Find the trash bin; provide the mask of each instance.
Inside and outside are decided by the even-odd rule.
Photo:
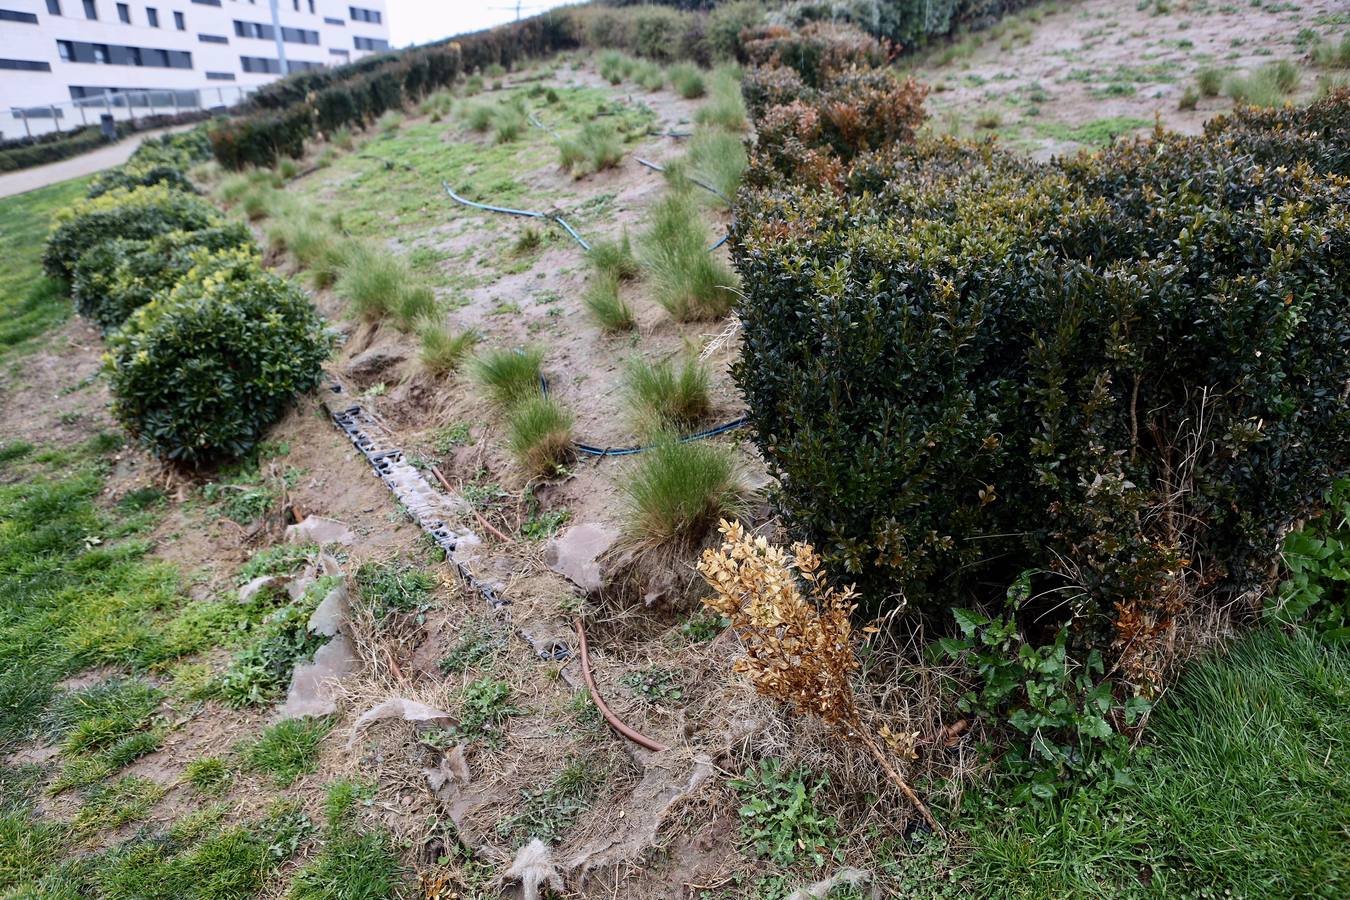
[[[117,129],[113,115],[109,113],[104,113],[100,115],[100,126],[102,135],[105,140],[112,141],[117,139]]]

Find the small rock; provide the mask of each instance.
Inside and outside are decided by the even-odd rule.
[[[307,623],[307,628],[310,632],[321,635],[334,636],[339,633],[339,625],[345,617],[348,605],[348,594],[345,582],[337,585],[329,592],[315,609]]]
[[[288,580],[283,576],[260,576],[251,580],[238,589],[238,602],[247,603],[254,599],[259,593],[268,588],[282,585]]]
[[[345,524],[333,519],[311,515],[302,522],[286,527],[286,542],[296,544],[306,544],[310,543],[322,545],[336,543],[350,546],[355,540],[355,535]]]
[[[312,662],[296,666],[285,702],[279,711],[279,717],[284,720],[308,716],[318,716],[332,714],[336,709],[333,683],[357,670],[357,658],[346,635],[338,634],[314,654]]]
[[[603,586],[603,575],[599,558],[611,548],[619,537],[619,530],[595,523],[580,523],[566,529],[546,544],[544,556],[546,564],[554,571],[566,577],[587,593],[594,593]]]
[[[372,348],[357,355],[347,362],[344,368],[349,375],[356,377],[368,377],[376,375],[393,366],[404,361],[407,356],[396,349],[388,348]]]

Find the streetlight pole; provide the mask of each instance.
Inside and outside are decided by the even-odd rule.
[[[278,54],[280,74],[284,76],[289,72],[288,64],[285,53],[282,34],[282,29],[279,18],[278,0],[270,0],[270,9],[275,42]]]

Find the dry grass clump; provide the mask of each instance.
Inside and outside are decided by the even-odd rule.
[[[1224,90],[1236,104],[1266,107],[1278,106],[1296,89],[1299,82],[1298,68],[1288,59],[1264,65],[1252,73],[1231,75],[1224,83]]]
[[[592,277],[582,297],[582,302],[604,332],[614,333],[631,330],[636,326],[636,318],[633,310],[620,294],[620,278],[611,271],[597,271]]]
[[[453,332],[442,323],[428,321],[423,323],[418,332],[420,342],[419,361],[424,370],[433,376],[440,377],[456,371],[479,338],[477,333],[471,329],[457,333]]]
[[[409,331],[421,320],[435,314],[437,310],[435,295],[429,287],[417,283],[403,258],[369,246],[357,244],[352,246],[339,272],[335,285],[336,293],[348,302],[356,315],[368,321],[376,321],[387,316],[392,317],[400,330]]]
[[[562,168],[577,177],[617,166],[623,156],[622,140],[612,124],[601,122],[589,122],[574,137],[558,139],[557,144]]]
[[[387,134],[392,133],[400,129],[404,122],[404,116],[401,112],[394,110],[388,110],[379,118],[378,125],[380,131]]]
[[[535,347],[516,350],[495,349],[486,351],[476,359],[473,368],[474,375],[488,390],[494,402],[505,409],[541,395],[541,371],[544,353]]]
[[[707,442],[681,442],[668,436],[641,456],[636,470],[624,487],[629,509],[627,527],[628,537],[636,544],[654,547],[673,544],[691,544],[701,539],[719,518],[738,515],[745,507],[748,493],[732,450],[724,445]]]
[[[798,713],[816,716],[844,739],[865,749],[935,831],[940,827],[917,795],[891,764],[884,750],[866,727],[853,688],[852,674],[860,667],[854,652],[855,639],[851,619],[855,607],[853,587],[833,588],[812,545],[794,542],[790,552],[748,534],[741,523],[722,520],[718,529],[725,538],[720,548],[705,550],[697,569],[715,593],[703,601],[707,608],[729,619],[746,653],[734,663],[736,671],[746,674],[759,694],[792,706]]]
[[[678,322],[721,318],[731,309],[737,284],[735,275],[723,261],[708,251],[708,230],[702,220],[690,189],[670,189],[651,211],[648,230],[643,239],[643,259],[651,273],[658,301]]]
[[[679,365],[673,359],[650,363],[642,359],[635,359],[629,364],[626,381],[626,395],[640,429],[645,433],[658,433],[671,430],[688,430],[705,420],[711,411],[710,377],[706,367],[695,356],[686,356]]]
[[[509,448],[523,467],[533,475],[547,477],[557,475],[573,457],[572,432],[573,417],[554,400],[543,396],[537,396],[518,403],[511,411],[509,418]]]

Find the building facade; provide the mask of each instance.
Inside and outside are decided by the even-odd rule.
[[[254,88],[278,78],[284,66],[291,71],[345,63],[389,48],[385,0],[37,0],[0,0],[0,135],[10,138],[97,123],[102,112],[123,119],[139,115],[232,105]],[[273,5],[280,28],[280,53],[274,23]]]

